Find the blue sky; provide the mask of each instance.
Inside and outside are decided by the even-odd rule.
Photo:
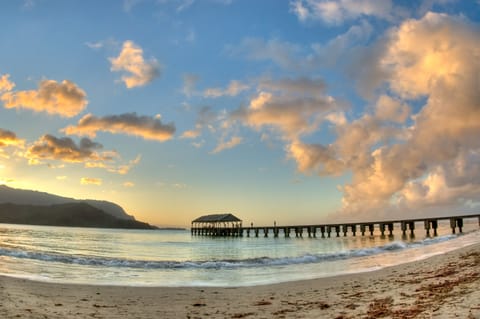
[[[1,4],[0,97],[0,183],[13,187],[32,189],[80,198],[104,199],[116,202],[138,218],[158,225],[188,225],[197,215],[231,211],[248,223],[267,224],[314,223],[322,220],[370,218],[437,214],[478,209],[480,194],[480,118],[480,33],[479,29],[480,5],[477,1],[433,0],[416,1],[328,0],[258,1],[223,0],[37,1],[9,1]]]

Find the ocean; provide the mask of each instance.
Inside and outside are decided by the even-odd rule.
[[[281,233],[279,238],[268,237],[216,238],[191,235],[189,230],[129,230],[58,227],[0,224],[0,274],[10,276],[48,282],[105,285],[148,286],[210,286],[225,287],[259,285],[369,271],[426,258],[480,242],[479,220],[465,220],[464,233],[452,235],[448,223],[440,223],[438,237],[427,237],[421,225],[417,225],[414,237],[402,237],[398,229],[393,236],[381,237],[377,228],[373,236],[355,236],[324,238],[284,238]]]

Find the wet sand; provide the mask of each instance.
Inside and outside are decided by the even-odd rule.
[[[97,286],[44,283],[0,276],[0,318],[338,318],[480,318],[480,243],[451,252],[423,260],[366,273],[261,286],[232,288],[192,287],[185,288]]]

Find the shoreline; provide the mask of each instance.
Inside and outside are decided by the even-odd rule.
[[[375,318],[379,317],[400,318],[480,318],[480,242],[447,253],[412,262],[367,272],[315,279],[254,286],[229,288],[209,287],[154,287],[106,286],[50,283],[4,276],[0,276],[0,318],[83,318],[87,317],[100,318],[288,318]]]

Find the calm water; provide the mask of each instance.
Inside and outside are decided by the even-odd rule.
[[[421,259],[480,242],[480,233],[477,219],[466,223],[463,235],[451,235],[448,224],[441,224],[438,237],[426,238],[421,224],[417,225],[416,238],[404,238],[396,232],[393,237],[382,237],[378,234],[372,237],[309,238],[216,238],[191,236],[189,231],[165,231],[119,230],[36,226],[0,224],[0,274],[43,281],[111,285],[162,286],[232,286],[255,285],[322,277],[373,270],[400,263]]]

